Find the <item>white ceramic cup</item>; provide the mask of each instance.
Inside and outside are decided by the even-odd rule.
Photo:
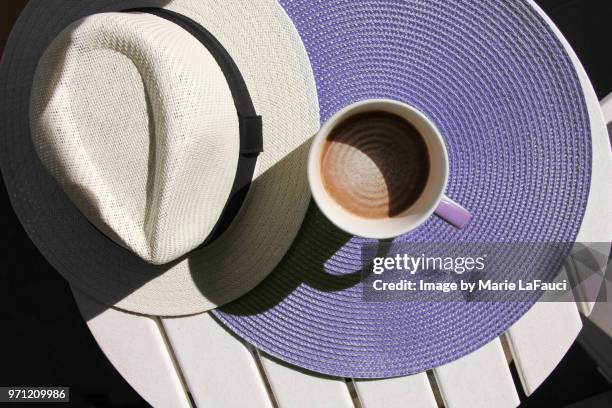
[[[435,213],[445,220],[458,228],[462,228],[469,223],[471,216],[467,210],[444,195],[447,186],[449,170],[449,161],[446,146],[439,131],[429,118],[413,107],[397,101],[382,99],[373,99],[355,103],[341,110],[328,120],[315,137],[311,147],[308,166],[308,175],[310,186],[315,202],[327,218],[339,228],[353,235],[369,238],[380,239],[394,238],[409,232],[420,226]],[[430,170],[428,180],[422,193],[415,203],[398,215],[384,218],[365,218],[348,211],[339,204],[326,190],[323,183],[321,171],[321,163],[323,148],[328,136],[340,123],[357,114],[382,111],[394,114],[409,122],[418,130],[426,145],[429,156]]]

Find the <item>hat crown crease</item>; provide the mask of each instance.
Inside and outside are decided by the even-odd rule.
[[[239,141],[237,113],[225,77],[213,57],[195,38],[181,28],[158,17],[139,13],[107,13],[88,17],[76,23],[57,38],[39,64],[33,90],[33,116],[38,118],[32,126],[34,142],[43,163],[87,218],[108,236],[149,263],[164,264],[178,259],[198,246],[212,230],[228,199],[238,159]],[[120,109],[134,111],[118,115],[140,124],[140,132],[116,134],[118,127],[108,126],[102,119],[90,120],[93,116],[112,113]],[[112,80],[122,83],[114,89],[119,95],[102,95],[110,98],[97,113],[95,105],[85,110],[73,101],[86,100],[84,93],[103,93],[96,81],[107,87]],[[114,163],[101,162],[98,156],[120,151],[127,148],[141,166],[132,169],[130,156],[127,163],[115,163],[123,170],[115,172],[107,170]],[[125,197],[126,184],[138,184],[138,197]],[[86,78],[88,87],[75,91],[73,81]],[[94,131],[83,131],[87,120],[102,126]],[[36,103],[34,96],[38,93],[49,95],[47,103]],[[102,70],[109,64],[112,72],[91,72],[97,62]],[[117,73],[125,75],[132,63],[131,81],[116,77]],[[132,145],[127,139],[135,136],[149,142]],[[47,80],[51,72],[59,79],[55,87]],[[103,153],[98,142],[92,142],[96,137],[104,141]],[[110,108],[114,103],[122,106]]]

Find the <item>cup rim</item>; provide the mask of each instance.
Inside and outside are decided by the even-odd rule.
[[[417,108],[402,102],[390,99],[366,99],[351,104],[341,109],[329,118],[314,137],[309,153],[308,166],[308,178],[313,198],[315,202],[324,215],[336,226],[346,232],[356,236],[375,239],[391,239],[409,232],[417,228],[429,219],[433,214],[443,198],[447,187],[449,171],[449,163],[447,147],[440,131],[429,117]],[[370,111],[383,110],[399,115],[412,124],[418,125],[406,117],[408,113],[418,119],[420,127],[427,127],[428,135],[424,136],[431,159],[431,139],[436,142],[439,149],[438,155],[442,158],[442,163],[438,163],[441,167],[441,181],[425,209],[417,214],[411,214],[410,207],[401,216],[376,219],[369,219],[357,215],[347,210],[334,200],[324,188],[320,171],[320,157],[323,144],[329,135],[341,121],[348,118],[354,114],[360,113],[359,109],[369,105],[373,106]],[[396,110],[402,110],[405,114],[398,114]],[[345,220],[338,220],[340,213]],[[384,228],[379,226],[386,224]],[[390,108],[395,108],[392,112]]]

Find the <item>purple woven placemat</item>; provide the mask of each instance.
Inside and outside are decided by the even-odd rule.
[[[438,125],[448,145],[451,167],[448,195],[472,210],[474,221],[461,232],[435,218],[396,242],[462,241],[467,242],[571,242],[576,238],[584,213],[590,185],[591,153],[589,118],[579,82],[570,59],[543,19],[524,0],[343,0],[327,1],[281,0],[303,37],[317,80],[323,121],[346,105],[367,98],[390,98],[412,104],[427,114]],[[530,308],[533,302],[463,303],[433,303],[413,302],[363,303],[360,282],[362,240],[338,232],[312,205],[297,240],[281,264],[266,281],[248,295],[216,312],[216,316],[238,335],[271,355],[298,366],[326,374],[349,377],[372,378],[406,375],[440,366],[474,351],[501,334]],[[526,262],[538,276],[555,276],[561,262]]]

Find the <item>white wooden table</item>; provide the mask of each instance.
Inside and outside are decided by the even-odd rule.
[[[587,302],[538,303],[501,337],[479,350],[459,360],[425,373],[399,378],[372,381],[350,380],[313,375],[277,362],[242,342],[224,329],[208,314],[170,319],[129,314],[100,304],[74,289],[75,297],[93,335],[108,358],[131,385],[147,402],[156,407],[253,407],[307,408],[318,407],[349,408],[438,407],[516,407],[519,403],[516,387],[522,387],[527,396],[533,393],[555,368],[574,341],[581,328],[580,311],[588,315],[593,305]],[[534,7],[541,13],[564,43],[578,70],[590,112],[594,151],[592,186],[586,215],[578,238],[579,242],[610,242],[611,225],[612,157],[604,119],[596,96],[581,64],[561,34],[535,2]],[[514,384],[508,365],[509,356],[513,359],[522,384]],[[610,111],[608,119],[612,121],[612,104],[606,108]]]

